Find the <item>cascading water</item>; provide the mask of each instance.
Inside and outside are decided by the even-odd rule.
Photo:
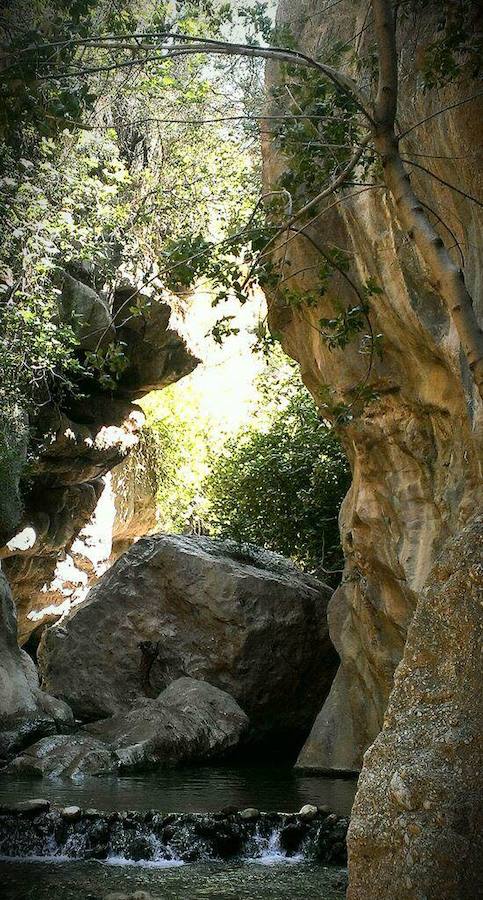
[[[96,860],[115,865],[136,865],[148,867],[165,867],[231,858],[269,865],[287,861],[296,862],[306,859],[345,866],[345,839],[348,823],[346,818],[319,812],[309,821],[298,815],[269,813],[257,815],[250,820],[237,813],[203,814],[116,813],[106,814],[92,810],[50,808],[0,809],[0,856],[5,859]]]

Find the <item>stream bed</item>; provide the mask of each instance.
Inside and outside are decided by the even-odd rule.
[[[2,847],[0,878],[2,900],[103,900],[111,894],[127,895],[144,890],[152,900],[298,900],[338,900],[345,895],[344,836],[356,786],[355,781],[300,774],[287,766],[212,766],[165,770],[136,777],[89,778],[77,783],[39,779],[0,778],[0,843]],[[7,813],[8,807],[37,798],[49,801],[42,812]],[[336,815],[320,812],[314,821],[305,822],[295,814],[307,803],[333,810]],[[265,811],[256,821],[246,821],[230,808],[242,810],[252,807]],[[75,806],[87,813],[74,812],[74,819],[67,807]]]
[[[148,892],[154,900],[252,900],[341,900],[345,894],[345,871],[334,867],[325,867],[302,862],[295,864],[285,863],[271,864],[204,863],[175,867],[154,868],[138,866],[111,866],[94,861],[67,863],[17,863],[0,863],[0,875],[2,886],[2,900],[103,900],[110,892],[127,894],[142,890]]]

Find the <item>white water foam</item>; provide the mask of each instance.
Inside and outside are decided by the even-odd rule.
[[[280,834],[278,830],[273,830],[268,838],[263,836],[257,831],[255,839],[257,855],[245,859],[246,863],[263,865],[267,866],[285,864],[292,864],[304,861],[304,857],[302,853],[298,853],[290,856],[281,848],[280,841]]]
[[[177,859],[171,859],[163,858],[147,860],[135,860],[127,858],[123,856],[113,856],[101,861],[103,865],[114,866],[119,866],[138,867],[150,869],[159,869],[179,867],[187,864],[183,860]]]

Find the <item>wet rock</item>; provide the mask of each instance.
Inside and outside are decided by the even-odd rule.
[[[80,807],[76,806],[70,806],[62,809],[61,814],[63,818],[72,821],[79,819],[81,815],[81,811]]]
[[[318,807],[311,804],[305,804],[300,810],[298,814],[299,818],[300,818],[304,821],[311,821],[317,816],[318,812]]]
[[[55,778],[68,778],[77,779],[89,775],[96,775],[119,771],[119,763],[114,753],[103,743],[88,735],[82,734],[73,735],[58,735],[48,738],[44,738],[31,746],[11,762],[8,770],[12,773],[18,773]]]
[[[260,817],[260,813],[258,809],[254,808],[247,808],[239,812],[239,816],[242,820],[247,821],[257,821]]]
[[[203,760],[221,756],[236,747],[248,728],[248,718],[235,701],[226,693],[206,683],[187,678],[181,678],[174,682],[154,700],[145,700],[137,704],[128,712],[88,726],[84,729],[107,744],[115,754],[122,772],[160,765],[171,765],[192,760]]]
[[[27,815],[36,815],[42,812],[48,811],[50,807],[50,801],[43,798],[33,799],[19,802],[14,804],[8,808],[8,811],[16,813],[21,813]],[[3,806],[2,809],[6,809]]]
[[[243,551],[234,544],[202,537],[159,534],[141,539],[105,574],[81,605],[60,625],[49,629],[43,636],[38,655],[46,689],[53,690],[72,704],[77,715],[91,719],[119,712],[145,695],[154,695],[181,674],[206,681],[231,694],[246,712],[257,735],[298,733],[310,726],[321,699],[327,691],[334,669],[335,655],[327,639],[326,608],[328,590],[318,581],[303,574],[284,558],[251,547]],[[140,642],[148,642],[157,650],[146,678]]]
[[[298,851],[306,834],[306,826],[302,823],[290,823],[280,830],[280,845],[283,850],[290,854],[294,853]]]

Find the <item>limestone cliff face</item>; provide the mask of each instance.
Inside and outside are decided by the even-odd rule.
[[[294,276],[286,281],[287,286],[308,292],[316,287],[320,257],[312,242],[345,248],[352,256],[350,275],[361,285],[371,276],[384,292],[369,301],[373,332],[383,334],[383,358],[376,361],[370,381],[379,396],[340,431],[353,471],[353,485],[342,507],[340,520],[346,563],[343,581],[329,605],[329,631],[342,661],[333,688],[298,759],[302,767],[325,769],[359,769],[363,753],[378,734],[411,619],[432,568],[451,535],[458,533],[481,503],[481,409],[454,328],[410,240],[400,226],[391,199],[384,188],[345,187],[345,200],[335,207],[331,197],[325,212],[284,248]],[[457,105],[477,89],[466,77],[445,89],[425,93],[418,72],[419,49],[435,34],[431,5],[411,15],[402,28],[400,61],[401,94],[398,121],[401,132],[445,106],[455,107],[415,128],[401,144],[406,158],[421,162],[443,180],[462,186],[468,194],[481,195],[476,159],[481,162],[480,99]],[[351,388],[364,378],[368,362],[357,339],[343,351],[330,351],[319,334],[318,319],[334,314],[336,297],[348,306],[357,301],[346,281],[337,275],[317,307],[290,308],[272,297],[270,314],[272,329],[281,334],[285,350],[300,362],[303,378],[318,403],[328,385],[334,401],[349,401]],[[301,49],[326,60],[330,46],[362,31],[361,43],[370,45],[371,25],[365,28],[366,2],[330,4],[325,15],[318,0],[280,0],[279,23],[290,22]],[[428,207],[437,208],[464,254],[466,282],[481,314],[481,270],[478,258],[482,237],[481,208],[417,169],[408,167],[417,193]],[[265,181],[271,189],[287,164],[267,139],[265,147]],[[280,70],[268,65],[268,84],[280,83]],[[448,228],[438,224],[443,238],[448,242]]]
[[[57,608],[67,597],[58,586],[56,566],[69,550],[96,511],[106,489],[105,475],[125,460],[136,443],[145,415],[134,401],[154,388],[161,389],[192,371],[199,362],[188,346],[182,322],[175,314],[168,297],[151,296],[141,316],[116,326],[126,302],[134,289],[130,284],[116,290],[111,311],[92,288],[92,278],[81,267],[74,277],[66,272],[62,297],[62,317],[67,318],[75,313],[75,321],[87,322],[85,337],[83,330],[78,335],[81,349],[89,349],[93,334],[115,336],[123,343],[127,363],[115,392],[87,385],[82,396],[73,399],[62,409],[47,402],[30,426],[29,451],[32,461],[22,507],[20,502],[10,503],[5,517],[0,522],[0,559],[11,586],[19,614],[20,636],[23,642],[39,623],[57,617]],[[114,510],[120,529],[119,536],[113,530],[110,538],[128,539],[146,532],[154,525],[152,511],[147,522],[132,524],[138,513],[148,515],[139,487],[132,492],[131,508]],[[92,537],[88,529],[84,536],[88,544],[75,548],[86,562],[79,567],[92,571],[88,548]],[[120,543],[118,553],[126,547]],[[15,487],[9,492],[16,497]],[[45,615],[36,615],[46,609]]]
[[[17,595],[18,640],[22,646],[32,637],[33,643],[37,643],[45,626],[50,625],[85,599],[89,589],[109,567],[139,538],[152,532],[156,524],[156,507],[155,494],[146,464],[139,456],[139,445],[135,451],[128,454],[120,464],[99,479],[99,494],[93,513],[72,542],[67,553],[62,549],[52,577],[45,582],[40,591],[35,580],[32,591],[20,590]],[[39,567],[37,559],[33,566],[32,579],[38,579]]]

